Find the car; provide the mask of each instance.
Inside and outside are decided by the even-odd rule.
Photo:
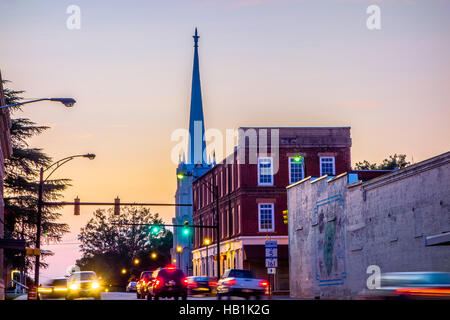
[[[266,289],[268,286],[268,281],[261,279],[256,278],[251,270],[241,269],[229,269],[224,272],[222,278],[218,281],[217,288],[217,299],[221,299],[225,296],[229,297],[234,296],[245,297],[243,298],[250,299],[252,296],[259,300],[265,293]]]
[[[159,268],[154,271],[152,275],[152,279],[147,286],[148,295],[147,296],[147,300],[159,300],[159,298],[173,298],[177,301],[180,297],[183,301],[187,299],[187,279],[185,276],[183,271],[173,266],[168,266],[164,268]]]
[[[51,298],[49,299],[65,297],[67,290],[67,278],[55,278],[51,280],[49,284],[45,286],[40,286],[38,289],[40,299],[41,298]]]
[[[357,295],[356,299],[377,300],[408,299],[450,299],[450,272],[392,272],[388,273],[382,273],[380,276],[379,287],[372,289],[364,289]]]
[[[148,293],[147,292],[147,286],[152,279],[152,275],[154,271],[142,271],[139,279],[136,285],[136,289],[137,299],[145,299]]]
[[[130,281],[127,286],[126,288],[126,292],[136,292],[136,288],[137,282],[135,281]]]
[[[80,272],[75,272],[70,275],[67,282],[66,300],[71,300],[75,298],[82,297],[92,297],[96,300],[101,300],[101,289],[99,279],[94,271],[82,271]]]
[[[188,295],[203,294],[214,294],[217,286],[217,281],[215,278],[203,276],[191,276],[187,278]]]

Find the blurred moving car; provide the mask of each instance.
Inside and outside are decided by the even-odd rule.
[[[187,300],[187,280],[182,270],[177,268],[173,266],[169,266],[165,268],[159,268],[153,272],[152,276],[152,280],[147,286],[148,295],[147,296],[147,300],[159,300],[160,297],[167,298],[173,298],[177,301],[181,296],[182,300]]]
[[[137,282],[135,281],[130,281],[127,286],[126,288],[126,292],[135,292],[137,291],[136,286],[137,286]]]
[[[215,294],[215,293],[217,286],[217,281],[215,278],[203,276],[192,276],[187,278],[188,295],[203,294]]]
[[[137,299],[144,299],[148,293],[147,291],[147,287],[148,283],[152,280],[152,275],[153,271],[142,271],[141,274],[136,286]]]
[[[239,269],[229,269],[224,272],[222,278],[218,281],[217,292],[217,298],[220,300],[224,296],[230,297],[233,296],[243,297],[249,300],[252,295],[257,299],[260,299],[265,293],[265,291],[268,286],[268,281],[261,279],[256,278],[251,270]]]
[[[101,300],[101,291],[99,279],[94,271],[82,271],[80,272],[75,272],[70,275],[68,279],[67,285],[66,300],[71,300],[75,298],[82,297],[92,297],[96,300]]]
[[[450,272],[393,272],[391,273],[385,273],[381,275],[379,288],[373,289],[365,289],[358,295],[357,299],[450,299]]]
[[[38,291],[40,298],[50,298],[48,299],[65,297],[67,290],[67,278],[56,278],[51,280],[49,284],[45,286],[39,286]]]

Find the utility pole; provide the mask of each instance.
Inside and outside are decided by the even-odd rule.
[[[216,180],[216,185],[215,185],[213,190],[213,194],[215,194],[216,206],[217,212],[216,210],[216,214],[217,222],[216,220],[217,244],[217,279],[220,279],[220,266],[221,262],[220,245],[220,223],[219,204],[219,189]]]
[[[38,200],[37,221],[36,243],[35,245],[36,249],[40,249],[41,230],[42,216],[43,191],[44,182],[43,179],[43,169],[41,166],[40,173],[40,179],[38,193]],[[40,258],[40,254],[36,255],[35,264],[35,282],[36,290],[38,290],[39,286],[39,272]]]

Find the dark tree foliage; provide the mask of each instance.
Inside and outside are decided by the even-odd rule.
[[[366,160],[359,162],[355,164],[355,169],[358,170],[393,170],[397,168],[399,169],[407,166],[410,165],[410,162],[406,161],[406,155],[404,154],[393,154],[395,155],[390,155],[389,158],[383,160],[382,164],[371,163]]]
[[[83,257],[75,263],[83,270],[93,270],[108,284],[120,289],[124,289],[128,280],[139,276],[142,270],[153,270],[170,262],[170,250],[172,246],[173,238],[172,232],[161,226],[157,233],[151,231],[151,224],[159,225],[163,223],[158,214],[151,214],[149,209],[142,207],[125,207],[121,209],[120,215],[114,215],[113,210],[96,209],[93,216],[81,230],[78,239],[81,243],[80,248]],[[157,259],[150,258],[153,252],[157,253]],[[139,264],[134,264],[135,257],[139,259]],[[122,269],[126,269],[126,273],[121,273]]]
[[[31,120],[24,118],[13,118],[10,132],[13,152],[11,157],[5,160],[5,167],[6,175],[4,181],[5,221],[5,238],[25,239],[28,247],[34,247],[36,239],[37,205],[37,195],[40,167],[46,167],[52,163],[52,159],[39,148],[29,148],[28,140],[50,128],[46,126],[39,126]],[[58,222],[61,214],[57,211],[61,208],[54,207],[50,208],[44,206],[42,214],[42,241],[48,241],[57,242],[61,241],[63,234],[69,231],[68,225]],[[69,179],[47,180],[44,186],[44,201],[54,201],[60,199],[62,193],[69,185]],[[23,253],[7,250],[5,255],[9,264],[14,267],[22,267],[24,263]],[[6,104],[18,102],[22,99],[19,95],[24,91],[16,91],[5,88]],[[28,271],[34,262],[34,257],[26,257],[25,262],[25,267]],[[47,267],[46,262],[41,262],[41,267]],[[51,253],[43,253],[43,258]],[[14,108],[13,113],[21,108]]]

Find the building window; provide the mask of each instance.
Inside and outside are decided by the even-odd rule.
[[[292,184],[301,180],[304,178],[304,168],[303,161],[299,162],[295,162],[295,158],[289,158],[289,178],[290,184]]]
[[[320,176],[326,175],[333,176],[335,175],[335,158],[333,157],[321,157],[320,160]]]
[[[241,207],[239,204],[237,207],[237,232],[238,234],[241,233]]]
[[[259,231],[262,232],[273,232],[274,230],[274,207],[273,203],[261,203],[259,204],[258,205],[259,227]]]
[[[273,185],[273,162],[272,158],[258,158],[258,185]]]

